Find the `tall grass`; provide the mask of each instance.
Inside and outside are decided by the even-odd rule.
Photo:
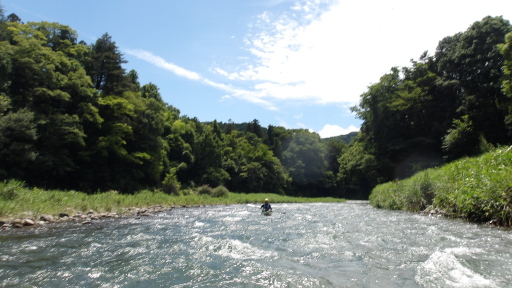
[[[0,219],[9,219],[27,217],[38,219],[41,214],[57,215],[61,213],[72,214],[78,212],[86,212],[93,210],[98,213],[105,212],[126,213],[131,207],[144,208],[159,205],[167,207],[175,206],[220,205],[254,203],[262,203],[265,198],[269,198],[272,203],[287,202],[291,203],[320,202],[340,202],[345,200],[333,198],[300,198],[267,193],[248,194],[228,192],[223,186],[216,192],[212,190],[212,194],[187,193],[175,195],[166,194],[162,192],[145,190],[132,195],[123,195],[113,191],[98,193],[90,195],[81,192],[73,191],[44,190],[36,188],[26,188],[21,181],[10,180],[12,181],[0,182]]]
[[[386,183],[378,186],[373,190],[370,196],[370,202],[374,207],[399,210],[420,211],[430,206],[443,211],[447,215],[467,219],[474,222],[484,222],[494,219],[507,226],[511,226],[512,214],[512,147],[502,147],[477,157],[461,159],[448,164],[440,168],[429,169],[418,173],[406,180]]]

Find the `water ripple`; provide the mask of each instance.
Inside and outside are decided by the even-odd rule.
[[[257,204],[178,209],[146,218],[127,218],[97,222],[89,226],[70,224],[35,229],[2,231],[0,235],[0,286],[7,287],[276,287],[509,287],[512,282],[512,240],[511,231],[490,228],[461,221],[372,208],[365,201],[331,204],[274,204],[275,213],[270,217],[261,217]]]

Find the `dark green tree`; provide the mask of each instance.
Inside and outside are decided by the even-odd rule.
[[[35,161],[37,156],[35,146],[37,138],[36,129],[33,113],[26,109],[22,109],[16,112],[10,112],[4,115],[0,106],[0,179],[25,179],[31,176],[26,174],[30,169],[31,165],[35,165]]]
[[[508,102],[512,101],[512,32],[506,35],[505,43],[498,46],[505,60],[504,62],[503,71],[504,75],[502,85],[503,89],[503,93],[507,96],[507,100]],[[512,133],[509,131],[512,131],[512,105],[508,105],[508,112],[505,118],[505,123],[509,132],[509,137],[512,137]]]
[[[3,77],[7,80],[2,88],[4,95],[9,98],[10,104],[9,113],[16,113],[23,111],[35,126],[37,138],[34,146],[24,146],[36,149],[35,151],[26,151],[25,155],[36,155],[34,162],[25,172],[29,183],[41,186],[54,187],[58,186],[65,187],[75,180],[68,177],[69,173],[78,169],[77,159],[86,155],[84,126],[100,124],[101,120],[97,112],[95,94],[90,81],[80,63],[57,51],[53,51],[48,45],[47,40],[43,33],[35,29],[33,25],[26,25],[13,22],[8,22],[9,31],[8,42],[4,41],[0,47],[0,55],[4,55],[8,60],[0,62],[4,64]],[[27,124],[27,131],[31,131],[31,125]]]
[[[340,167],[337,177],[341,188],[338,197],[342,197],[352,199],[367,199],[372,189],[378,182],[378,164],[376,158],[372,155],[371,151],[361,139],[353,143],[338,159]]]
[[[132,86],[128,89],[131,91],[138,92],[141,88],[140,84],[139,79],[138,73],[134,70],[133,69],[129,71],[126,76],[127,80],[126,81],[127,85]],[[158,86],[157,88],[155,84],[156,94],[157,92],[159,97]],[[146,98],[148,97],[142,93],[142,96]],[[160,99],[156,99],[159,100],[161,102],[163,102],[161,98]],[[146,85],[152,85],[152,83],[150,83]]]
[[[6,22],[17,22],[15,23],[23,24],[22,20],[14,13],[9,14],[6,18]]]
[[[195,169],[200,177],[198,182],[213,187],[221,185],[228,180],[229,174],[222,169],[222,158],[223,142],[214,131],[214,127],[210,125],[205,125],[194,146],[194,157],[196,161],[193,168]]]
[[[259,125],[259,120],[255,119],[253,121],[247,124],[246,131],[244,132],[248,133],[252,133],[256,135],[259,138],[263,139],[264,137],[263,130],[260,124]]]
[[[101,91],[101,94],[105,96],[112,95],[120,95],[122,92],[127,90],[123,85],[126,79],[125,75],[125,71],[122,65],[127,62],[119,51],[116,44],[108,33],[105,33],[90,47],[91,51],[91,58],[86,67],[87,73],[91,78],[95,89]]]
[[[289,187],[291,179],[279,160],[273,154],[267,145],[263,144],[261,139],[251,132],[244,135],[238,131],[234,131],[230,134],[224,136],[223,167],[230,175],[230,179],[227,185],[232,191],[261,192],[270,192],[284,194]]]
[[[468,157],[478,155],[488,150],[488,145],[482,135],[475,131],[474,131],[472,123],[467,115],[461,118],[460,120],[456,119],[453,122],[453,128],[448,130],[447,134],[443,139],[443,150],[445,151],[447,160],[450,161],[464,157]]]
[[[438,72],[444,81],[450,81],[454,83],[452,93],[458,97],[460,105],[457,110],[459,118],[467,114],[473,124],[473,128],[477,133],[481,133],[489,143],[507,143],[511,141],[508,133],[511,127],[507,127],[504,121],[511,103],[509,99],[503,94],[501,82],[503,75],[504,56],[499,52],[498,44],[503,43],[506,34],[512,31],[509,21],[500,17],[492,17],[488,16],[472,24],[467,31],[445,38],[441,40],[435,54]]]

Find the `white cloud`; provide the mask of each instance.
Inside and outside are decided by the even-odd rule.
[[[231,97],[236,97],[261,106],[269,110],[279,110],[275,105],[268,101],[263,99],[261,91],[253,91],[237,88],[224,84],[215,82],[201,76],[197,73],[186,69],[169,62],[162,58],[151,53],[151,52],[143,50],[131,50],[123,50],[124,53],[131,55],[148,62],[158,67],[166,70],[178,76],[186,78],[190,80],[202,82],[202,83],[229,93],[232,95],[226,95],[221,98],[221,100],[231,99]],[[225,75],[223,70],[217,69],[218,73]]]
[[[253,62],[241,66],[233,71],[227,71],[219,68],[218,72],[229,79],[252,83],[257,96],[269,100],[308,100],[318,103],[348,103],[352,105],[358,103],[360,95],[367,90],[367,86],[378,81],[380,77],[394,66],[410,66],[410,59],[416,59],[426,50],[433,54],[438,42],[443,38],[465,30],[473,23],[488,15],[497,16],[512,11],[512,0],[492,0],[481,2],[432,0],[426,6],[414,1],[399,0],[373,1],[296,0],[289,12],[277,16],[269,12],[262,13],[250,27],[254,30],[246,36],[247,49],[253,56]]]
[[[327,138],[341,135],[345,135],[351,132],[355,132],[360,130],[356,127],[352,125],[346,129],[339,126],[335,125],[326,124],[318,133],[319,134],[321,138]]]
[[[169,71],[179,76],[187,78],[191,80],[201,80],[201,76],[194,72],[185,69],[172,63],[166,61],[166,60],[147,51],[138,49],[136,50],[124,50],[125,53],[146,61],[156,66]]]
[[[432,54],[441,38],[466,30],[473,23],[488,15],[501,15],[511,20],[512,0],[490,0],[483,2],[432,0],[425,6],[415,1],[397,0],[376,1],[296,0],[268,0],[275,3],[289,4],[289,11],[277,14],[270,8],[249,25],[250,30],[243,41],[251,57],[233,57],[232,63],[211,70],[224,79],[223,83],[212,81],[195,72],[185,69],[147,51],[141,50],[126,50],[125,52],[184,78],[204,84],[226,92],[221,101],[235,98],[255,104],[270,110],[279,110],[278,105],[300,100],[301,105],[339,103],[346,107],[358,104],[360,95],[365,92],[370,84],[379,81],[380,77],[394,66],[409,66],[411,58],[417,59],[426,49]],[[355,127],[346,129],[332,125],[326,125],[319,133],[323,135],[345,134],[354,131]]]

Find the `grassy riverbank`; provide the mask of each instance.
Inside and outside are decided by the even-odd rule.
[[[467,219],[473,222],[486,222],[494,219],[499,225],[512,226],[512,147],[503,147],[475,158],[467,158],[452,162],[440,168],[430,169],[421,172],[406,180],[387,183],[377,186],[370,196],[370,202],[374,207],[398,210],[419,211],[426,209],[440,211],[443,215]]]
[[[261,193],[247,194],[231,192],[222,197],[213,197],[209,195],[192,193],[180,196],[165,194],[161,192],[144,191],[131,195],[123,195],[114,191],[89,195],[85,193],[74,191],[68,191],[46,190],[24,187],[22,182],[14,181],[0,182],[0,219],[27,218],[38,219],[41,214],[57,215],[61,213],[72,214],[76,212],[86,212],[90,210],[97,212],[112,212],[123,214],[131,207],[144,208],[159,205],[167,207],[176,206],[220,205],[254,203],[262,203],[265,198],[269,198],[272,203],[296,203],[319,202],[342,202],[344,199],[328,198],[306,198],[286,196],[268,193]]]

